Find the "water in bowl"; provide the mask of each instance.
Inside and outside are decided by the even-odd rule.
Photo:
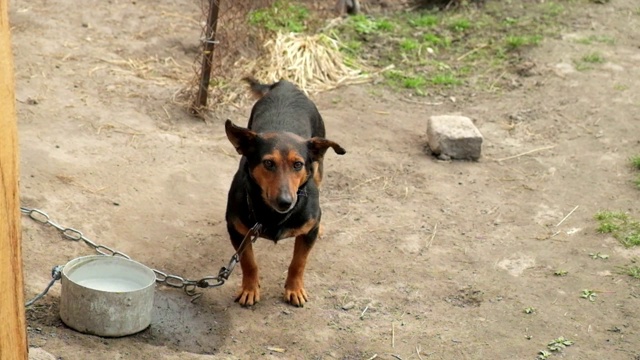
[[[115,278],[87,278],[89,279],[84,279],[77,282],[78,284],[88,288],[101,291],[114,292],[126,292],[135,291],[141,289],[142,287],[139,283],[129,279]]]

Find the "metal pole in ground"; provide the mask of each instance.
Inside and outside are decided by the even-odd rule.
[[[8,12],[8,0],[0,0],[0,317],[2,324],[0,328],[0,360],[26,360],[28,356],[22,263],[20,211],[19,207],[18,166],[19,162],[16,113],[15,102],[15,90],[14,73]]]
[[[220,2],[222,0],[210,0],[208,16],[205,31],[205,35],[203,49],[203,56],[201,72],[201,77],[197,96],[194,103],[191,106],[192,113],[197,114],[201,114],[201,111],[206,107],[208,94],[208,90],[212,67],[213,54],[215,46],[215,36],[216,36]]]

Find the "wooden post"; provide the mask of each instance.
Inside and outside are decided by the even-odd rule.
[[[209,12],[205,32],[205,36],[203,50],[204,50],[202,62],[201,76],[198,93],[194,102],[191,107],[192,114],[200,114],[202,110],[206,107],[207,102],[208,90],[212,68],[213,54],[215,48],[217,27],[220,4],[220,0],[209,0]]]
[[[13,60],[11,48],[11,41],[8,17],[8,0],[0,0],[0,317],[2,325],[0,327],[0,360],[26,360],[28,356],[22,264],[21,247],[21,234],[18,186],[18,166],[19,162],[15,100]]]

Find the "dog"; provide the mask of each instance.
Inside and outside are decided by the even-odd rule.
[[[252,109],[247,128],[237,126],[230,120],[226,120],[225,129],[228,139],[242,157],[230,187],[225,218],[229,235],[233,246],[240,254],[240,263],[242,270],[242,286],[235,300],[244,306],[252,306],[260,300],[260,288],[258,270],[251,241],[247,238],[255,225],[260,224],[259,237],[277,242],[282,239],[295,237],[293,254],[285,284],[284,301],[301,308],[309,299],[304,287],[303,277],[308,256],[320,232],[321,210],[319,200],[319,190],[323,175],[323,158],[329,147],[341,156],[347,151],[336,143],[325,138],[325,128],[323,120],[316,106],[296,85],[284,80],[269,84],[263,84],[249,76],[242,80],[248,83],[252,94],[258,99]]]

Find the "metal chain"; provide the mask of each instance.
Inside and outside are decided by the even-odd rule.
[[[239,261],[242,253],[248,245],[247,239],[253,244],[259,236],[261,228],[260,224],[256,223],[246,235],[237,250],[232,256],[228,264],[220,269],[217,276],[206,276],[198,280],[192,280],[179,276],[166,273],[156,269],[152,269],[156,276],[156,282],[163,284],[167,286],[184,290],[186,294],[193,297],[192,302],[198,299],[203,294],[196,291],[197,288],[203,288],[218,287],[224,284],[231,274],[234,268]],[[98,244],[88,238],[80,231],[76,229],[63,226],[51,220],[48,214],[38,209],[20,207],[21,212],[40,224],[52,226],[59,231],[64,238],[74,241],[82,241],[91,247],[100,254],[107,256],[119,256],[127,259],[131,259],[128,255],[104,245]],[[56,266],[52,272],[52,280],[44,291],[33,299],[27,302],[27,307],[45,295],[49,289],[61,276],[62,266]]]

